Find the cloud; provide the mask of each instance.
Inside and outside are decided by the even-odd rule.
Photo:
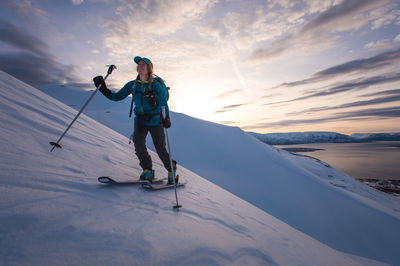
[[[396,64],[400,58],[400,48],[391,51],[387,51],[366,59],[353,60],[343,64],[333,67],[324,70],[316,73],[315,76],[317,77],[330,76],[334,76],[351,73],[358,72],[358,73],[363,72],[369,70],[373,70],[380,69],[387,66],[391,66]]]
[[[390,40],[392,39],[382,39],[384,40],[380,40],[373,42],[371,42],[365,45],[364,47],[369,50],[374,51],[378,50],[378,51],[394,49],[400,46],[399,41],[395,40],[397,39]]]
[[[390,24],[394,22],[394,23],[398,22],[398,21],[400,14],[400,10],[396,8],[392,9],[391,11],[389,7],[388,8],[389,12],[387,12],[379,17],[374,21],[371,24],[371,29],[376,30]]]
[[[6,53],[0,54],[0,68],[11,75],[33,86],[45,84],[59,84],[67,82],[76,82],[76,78],[74,74],[75,70],[74,66],[67,66],[60,63],[50,56],[42,56],[35,54],[24,52],[17,53]]]
[[[198,32],[205,38],[212,38],[226,49],[239,50],[246,50],[251,49],[254,43],[257,42],[267,40],[277,36],[281,33],[281,27],[285,27],[284,21],[282,23],[283,18],[279,18],[276,13],[264,10],[264,7],[253,6],[251,1],[246,1],[247,12],[235,11],[228,9],[225,14],[220,15],[217,19],[212,20],[205,25],[197,26]],[[243,8],[237,8],[241,10]]]
[[[361,117],[378,117],[382,118],[393,117],[400,117],[400,107],[386,107],[388,108],[367,109],[356,111],[339,113],[334,119],[348,118]]]
[[[46,12],[39,8],[35,7],[32,5],[32,1],[28,0],[21,0],[17,1],[1,1],[0,4],[1,5],[8,9],[14,14],[28,25],[33,24],[37,25],[38,23],[43,24],[47,24],[48,22],[48,16]]]
[[[156,61],[157,72],[169,71],[170,75],[173,72],[177,72],[183,69],[195,72],[197,66],[217,60],[214,51],[219,48],[210,45],[211,41],[209,39],[201,38],[195,28],[195,24],[215,5],[216,0],[173,0],[159,1],[153,0],[132,2],[133,1],[121,1],[115,12],[115,17],[106,21],[105,26],[107,31],[104,37],[104,44],[109,50],[109,55],[114,61],[120,65],[127,64],[127,56],[131,56],[140,55],[150,57],[154,63]]]
[[[384,97],[375,98],[370,100],[357,101],[349,103],[339,105],[335,106],[329,106],[312,108],[301,111],[297,111],[289,114],[290,115],[297,115],[307,113],[314,113],[324,111],[342,109],[350,108],[355,107],[362,107],[379,104],[394,102],[400,101],[400,93],[397,94],[399,95],[392,95]]]
[[[235,121],[219,121],[219,124],[228,125],[232,126],[237,124],[237,122]]]
[[[70,43],[75,40],[76,36],[75,34],[71,34],[69,30],[65,31],[66,30],[61,31],[57,28],[59,23],[54,22],[61,18],[56,15],[57,11],[47,13],[48,5],[41,5],[40,1],[28,0],[18,0],[14,1],[0,1],[0,8],[11,15],[9,20],[5,17],[0,19],[11,21],[18,26],[20,31],[27,32],[39,39],[44,40],[51,45],[48,45],[53,48],[59,45],[62,45],[66,42]],[[68,25],[76,23],[75,18],[73,18],[74,22],[68,22]],[[68,11],[66,10],[64,15],[67,16],[69,15]],[[65,18],[61,20],[65,22]]]
[[[243,91],[242,89],[234,89],[232,90],[226,91],[216,96],[215,97],[215,98],[222,99],[229,97],[235,94],[239,93]]]
[[[191,0],[193,1],[173,0],[160,1],[150,0],[141,2],[122,1],[121,5],[117,7],[115,13],[116,17],[108,21],[107,25],[112,31],[111,35],[115,33],[123,33],[126,39],[133,38],[133,41],[149,35],[156,36],[164,36],[175,32],[183,27],[189,22],[199,18],[206,12],[206,10],[215,4],[216,0],[201,1]]]
[[[72,0],[73,5],[81,5],[84,1],[85,0]]]
[[[242,104],[236,104],[225,106],[220,109],[214,112],[217,113],[222,113],[232,111],[238,108],[239,107],[246,105],[248,105],[244,103]]]
[[[400,94],[400,89],[396,89],[392,90],[387,90],[373,93],[361,95],[363,97],[367,97],[383,95],[395,95]]]
[[[297,101],[310,99],[316,97],[327,96],[347,91],[363,89],[374,85],[378,85],[400,81],[400,73],[387,73],[389,74],[380,75],[362,79],[358,79],[353,81],[349,81],[345,83],[338,85],[331,86],[313,93],[308,93],[307,95],[289,100],[265,104],[266,105],[273,105],[293,102]]]
[[[286,126],[292,126],[304,124],[315,124],[319,123],[336,121],[351,120],[366,120],[370,118],[375,118],[373,119],[381,118],[400,118],[400,107],[386,107],[388,108],[371,109],[367,109],[349,112],[343,112],[328,116],[319,118],[309,119],[287,120],[283,120],[275,122],[268,122],[260,123],[253,125],[249,125],[241,128],[244,129],[267,128],[278,128]]]
[[[224,8],[218,11],[218,15],[216,19],[212,19],[204,26],[198,28],[202,35],[214,38],[225,47],[231,47],[234,51],[239,50],[245,51],[246,53],[260,43],[267,42],[277,38],[303,24],[305,20],[312,13],[325,11],[331,5],[330,1],[291,1],[275,0],[265,1],[249,0],[247,1],[236,1],[233,3],[221,5]]]
[[[382,14],[378,12],[374,13],[370,11],[388,4],[389,0],[378,1],[374,0],[353,0],[351,1],[343,1],[316,16],[295,32],[288,33],[280,39],[270,44],[266,47],[255,50],[248,59],[252,61],[265,60],[282,55],[289,52],[294,51],[298,52],[300,50],[313,48],[327,45],[340,33],[359,29],[363,26],[381,16]],[[363,13],[370,12],[368,15]]]
[[[400,46],[400,34],[399,34],[392,39],[386,39],[378,40],[374,42],[370,42],[364,46],[366,49],[371,50],[386,50],[395,49],[395,48]]]
[[[35,37],[30,35],[14,25],[0,20],[0,41],[8,45],[13,51],[0,51],[0,68],[4,71],[31,85],[51,84],[69,82],[76,82],[75,70],[75,66],[67,66],[60,63],[55,57],[48,53],[49,48],[47,44]]]
[[[310,84],[322,81],[336,77],[348,74],[359,73],[365,73],[366,71],[381,70],[386,67],[394,66],[399,63],[400,57],[400,48],[396,48],[398,49],[383,52],[374,56],[367,58],[354,60],[341,64],[325,69],[314,74],[309,78],[292,82],[284,83],[270,89],[274,89],[282,87],[293,87]]]
[[[12,24],[11,24],[0,19],[0,41],[1,41],[11,46],[26,50],[38,55],[44,56],[49,48],[49,46],[45,43],[39,39],[26,33],[26,32]]]

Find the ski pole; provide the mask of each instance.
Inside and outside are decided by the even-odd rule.
[[[50,142],[50,146],[51,144],[53,147],[50,152],[52,152],[56,147],[61,149],[62,147],[59,143],[64,136],[71,127],[72,125],[77,119],[89,103],[95,95],[101,86],[102,85],[99,85],[89,98],[81,109],[69,125],[64,132],[56,142]],[[107,78],[112,72],[117,67],[114,65],[110,65],[107,72],[106,77],[105,75],[104,80],[108,79]]]
[[[165,130],[167,141],[168,149],[170,160],[171,170],[173,174],[174,185],[175,197],[176,201],[176,205],[173,206],[174,209],[178,209],[182,207],[183,206],[178,203],[177,188],[177,186],[175,181],[176,175],[175,171],[173,169],[172,155],[171,152],[170,143],[168,133],[168,131],[166,127]],[[162,114],[164,120],[166,117],[166,115],[165,106],[162,106]]]

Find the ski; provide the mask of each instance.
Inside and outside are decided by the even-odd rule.
[[[150,183],[146,183],[142,184],[142,186],[144,189],[151,190],[160,190],[170,188],[174,188],[176,184],[176,187],[180,187],[184,186],[187,182],[182,182],[175,184],[169,184],[163,181],[162,183],[156,183],[158,184]]]
[[[102,176],[97,178],[100,183],[109,184],[118,184],[122,185],[135,184],[154,184],[162,182],[166,179],[156,179],[156,178],[150,181],[151,180],[143,180],[139,179],[129,180],[119,181],[107,176]]]

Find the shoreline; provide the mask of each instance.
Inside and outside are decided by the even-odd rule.
[[[398,197],[400,196],[400,180],[382,180],[367,178],[358,178],[360,179],[355,179],[371,187],[384,192],[392,195]]]
[[[317,151],[324,150],[326,149],[316,148],[300,147],[291,147],[287,148],[280,148],[289,152],[312,152]]]
[[[400,180],[388,179],[366,178],[360,178],[352,177],[352,178],[373,188],[396,197],[400,197]],[[326,150],[321,148],[298,147],[293,147],[283,148],[279,148],[294,154],[292,155],[307,157],[320,161],[320,159],[307,155],[301,153],[304,153],[317,151]],[[391,146],[385,146],[390,147],[400,148],[400,145],[395,145]]]

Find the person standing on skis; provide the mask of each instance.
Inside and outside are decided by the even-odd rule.
[[[154,179],[154,171],[152,168],[152,161],[146,146],[146,138],[149,132],[150,132],[157,153],[168,173],[168,183],[173,184],[176,170],[176,162],[173,160],[173,169],[171,169],[170,156],[166,148],[165,136],[164,131],[164,127],[169,128],[171,125],[169,118],[169,110],[167,102],[168,92],[164,84],[154,77],[153,70],[153,65],[150,59],[144,57],[136,56],[133,61],[137,64],[137,70],[138,74],[136,79],[128,82],[117,92],[113,92],[108,89],[102,76],[96,76],[93,80],[96,87],[101,85],[99,89],[104,96],[113,101],[121,101],[131,94],[135,105],[134,111],[135,115],[133,140],[137,157],[143,170],[140,179],[145,180],[150,180]],[[165,108],[166,118],[163,120],[162,111],[163,106]]]

